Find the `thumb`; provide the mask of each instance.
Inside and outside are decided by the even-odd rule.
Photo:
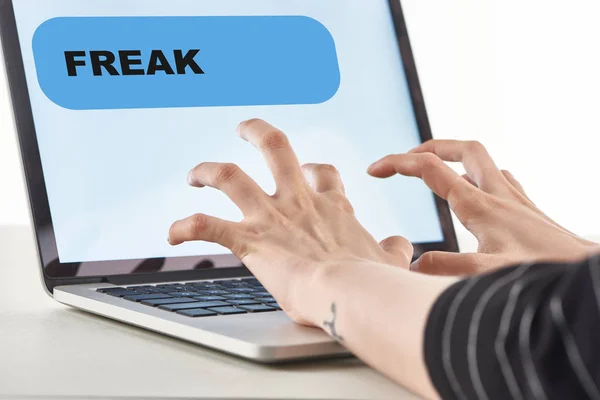
[[[485,255],[475,253],[465,254],[433,251],[425,253],[411,265],[411,270],[417,272],[432,275],[448,275],[452,276],[463,275],[472,275],[487,269],[487,264],[485,261]]]
[[[397,261],[402,261],[402,266],[408,266],[412,260],[413,252],[413,247],[409,240],[401,236],[392,236],[385,239],[379,243],[382,249],[395,257]],[[394,263],[398,264],[397,262]]]

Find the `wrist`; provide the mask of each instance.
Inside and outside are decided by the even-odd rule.
[[[344,258],[345,259],[332,260],[318,263],[303,285],[297,289],[295,302],[298,306],[298,310],[304,320],[310,325],[324,328],[323,322],[331,318],[331,306],[337,303],[338,307],[343,305],[345,310],[351,294],[356,293],[361,290],[360,285],[371,275],[376,274],[377,269],[396,270],[396,267],[360,259]]]
[[[356,263],[356,260],[338,260],[334,261],[320,262],[313,266],[313,270],[295,288],[292,301],[298,314],[299,319],[303,321],[308,325],[319,327],[323,327],[323,322],[327,311],[335,300],[336,284],[339,280],[340,272],[348,268],[350,264]]]

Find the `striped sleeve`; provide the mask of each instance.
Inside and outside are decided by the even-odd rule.
[[[439,297],[430,313],[425,335],[425,357],[430,376],[442,399],[520,400],[525,399],[600,399],[600,256],[589,260],[575,264],[548,264],[524,265],[503,269],[492,273],[463,280],[452,286]]]

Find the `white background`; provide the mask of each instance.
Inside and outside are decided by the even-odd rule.
[[[434,133],[439,138],[476,139],[484,143],[502,168],[510,169],[524,185],[533,199],[541,208],[568,228],[587,236],[600,236],[599,185],[600,164],[597,156],[600,143],[600,52],[597,47],[600,36],[600,3],[595,0],[572,0],[568,2],[555,0],[403,0],[405,11]],[[2,60],[0,64],[0,209],[0,224],[26,224],[28,219]]]

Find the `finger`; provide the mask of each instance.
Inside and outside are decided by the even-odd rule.
[[[558,228],[571,235],[575,235],[546,215],[540,210],[537,207],[533,201],[529,197],[526,193],[523,187],[517,179],[510,172],[506,170],[502,170],[503,174],[507,180],[520,194],[524,196],[526,200],[530,203],[530,207],[534,210],[543,218]]]
[[[446,275],[450,276],[471,275],[485,270],[490,267],[485,261],[485,255],[473,253],[469,254],[463,254],[433,251],[425,253],[411,265],[411,270],[417,272],[432,275]]]
[[[401,258],[402,265],[409,265],[412,260],[413,252],[414,250],[412,245],[409,240],[401,236],[393,236],[385,239],[379,243],[382,249],[388,253],[394,256]]]
[[[476,141],[436,140],[431,140],[410,151],[410,153],[433,153],[445,161],[452,162],[462,162],[467,173],[479,188],[489,193],[503,191],[505,188],[503,176],[484,146],[480,143]]]
[[[199,187],[208,186],[222,191],[238,206],[245,215],[252,212],[265,205],[268,200],[268,196],[260,187],[260,186],[235,164],[206,162],[200,164],[191,170],[188,176],[188,183],[192,186]]]
[[[320,193],[331,191],[337,191],[343,194],[346,192],[339,172],[333,165],[325,164],[317,164],[311,163],[309,164],[304,164],[302,167],[304,174],[309,183],[314,190]]]
[[[509,183],[517,190],[523,195],[529,199],[523,187],[519,181],[508,171],[506,170],[502,170],[501,172]]]
[[[371,166],[368,171],[373,176],[383,178],[389,177],[397,173],[402,175],[421,178],[430,189],[439,196],[447,201],[463,224],[467,225],[467,221],[473,217],[471,213],[483,204],[480,200],[482,193],[474,186],[461,177],[438,157],[430,153],[421,154],[398,154],[385,157]]]
[[[210,216],[202,214],[197,214],[173,223],[169,231],[168,242],[174,246],[191,241],[204,241],[213,243],[217,243],[231,250],[239,257],[243,256],[245,235],[243,233],[240,224],[223,220]]]
[[[297,157],[289,142],[288,138],[283,132],[264,121],[259,119],[251,119],[240,124],[237,131],[240,136],[251,143],[261,151],[273,175],[276,184],[279,189],[299,187],[301,185],[306,183]]]

